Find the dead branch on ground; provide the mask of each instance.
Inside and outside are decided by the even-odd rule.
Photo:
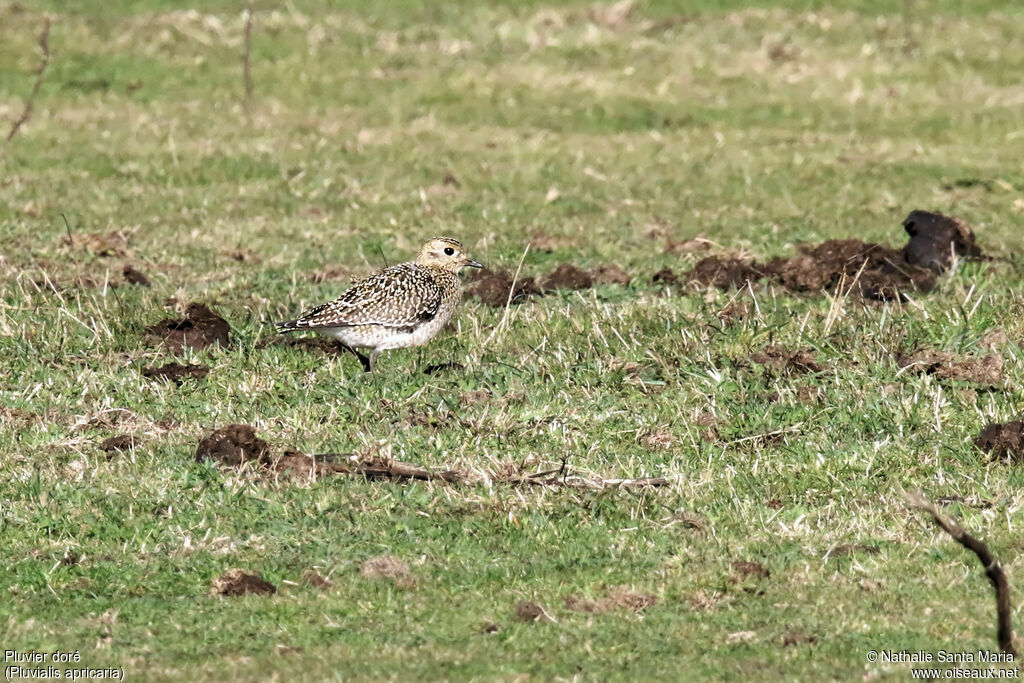
[[[51,20],[47,16],[38,43],[42,53],[41,63],[35,74],[36,78],[31,91],[25,103],[24,109],[19,117],[13,124],[6,138],[8,142],[14,137],[22,126],[28,121],[31,116],[35,100],[39,92],[44,75],[50,61],[50,53],[48,44],[51,25]]]
[[[1013,645],[1013,634],[1011,624],[1010,590],[1006,576],[1002,568],[985,543],[969,534],[954,521],[944,517],[937,507],[928,501],[920,494],[911,494],[906,496],[910,506],[928,512],[935,523],[961,545],[975,554],[985,569],[985,573],[996,593],[997,622],[997,633],[1000,650],[1016,657],[1017,653]]]
[[[437,481],[448,483],[467,483],[479,478],[468,472],[455,469],[430,469],[391,459],[356,460],[349,454],[322,454],[311,457],[318,473],[328,473],[362,475],[372,479],[383,479]],[[670,485],[670,480],[663,477],[645,477],[633,479],[616,478],[606,479],[565,474],[564,463],[561,468],[525,475],[495,476],[494,481],[516,485],[530,485],[587,489],[660,487]]]

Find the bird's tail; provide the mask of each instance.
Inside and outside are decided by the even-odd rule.
[[[279,334],[295,331],[299,329],[298,320],[275,322],[273,324]]]

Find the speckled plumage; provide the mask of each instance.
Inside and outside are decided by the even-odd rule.
[[[335,338],[358,355],[367,371],[371,371],[379,351],[421,345],[433,338],[450,319],[461,297],[461,283],[457,272],[464,266],[483,267],[478,263],[466,257],[459,242],[450,238],[435,238],[423,245],[416,260],[389,267],[356,282],[338,298],[309,310],[296,320],[276,324],[280,333],[309,329]],[[357,348],[371,348],[369,359],[358,352]]]

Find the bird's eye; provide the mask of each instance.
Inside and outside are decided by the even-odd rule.
[[[449,256],[450,256],[454,255],[455,251],[453,247],[448,247],[444,249],[444,253]]]

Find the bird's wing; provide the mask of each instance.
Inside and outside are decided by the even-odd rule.
[[[344,327],[368,325],[377,325],[399,329],[415,326],[434,317],[441,304],[441,291],[428,274],[409,264],[398,264],[356,282],[336,300],[318,306],[305,313],[291,324],[292,329]]]

